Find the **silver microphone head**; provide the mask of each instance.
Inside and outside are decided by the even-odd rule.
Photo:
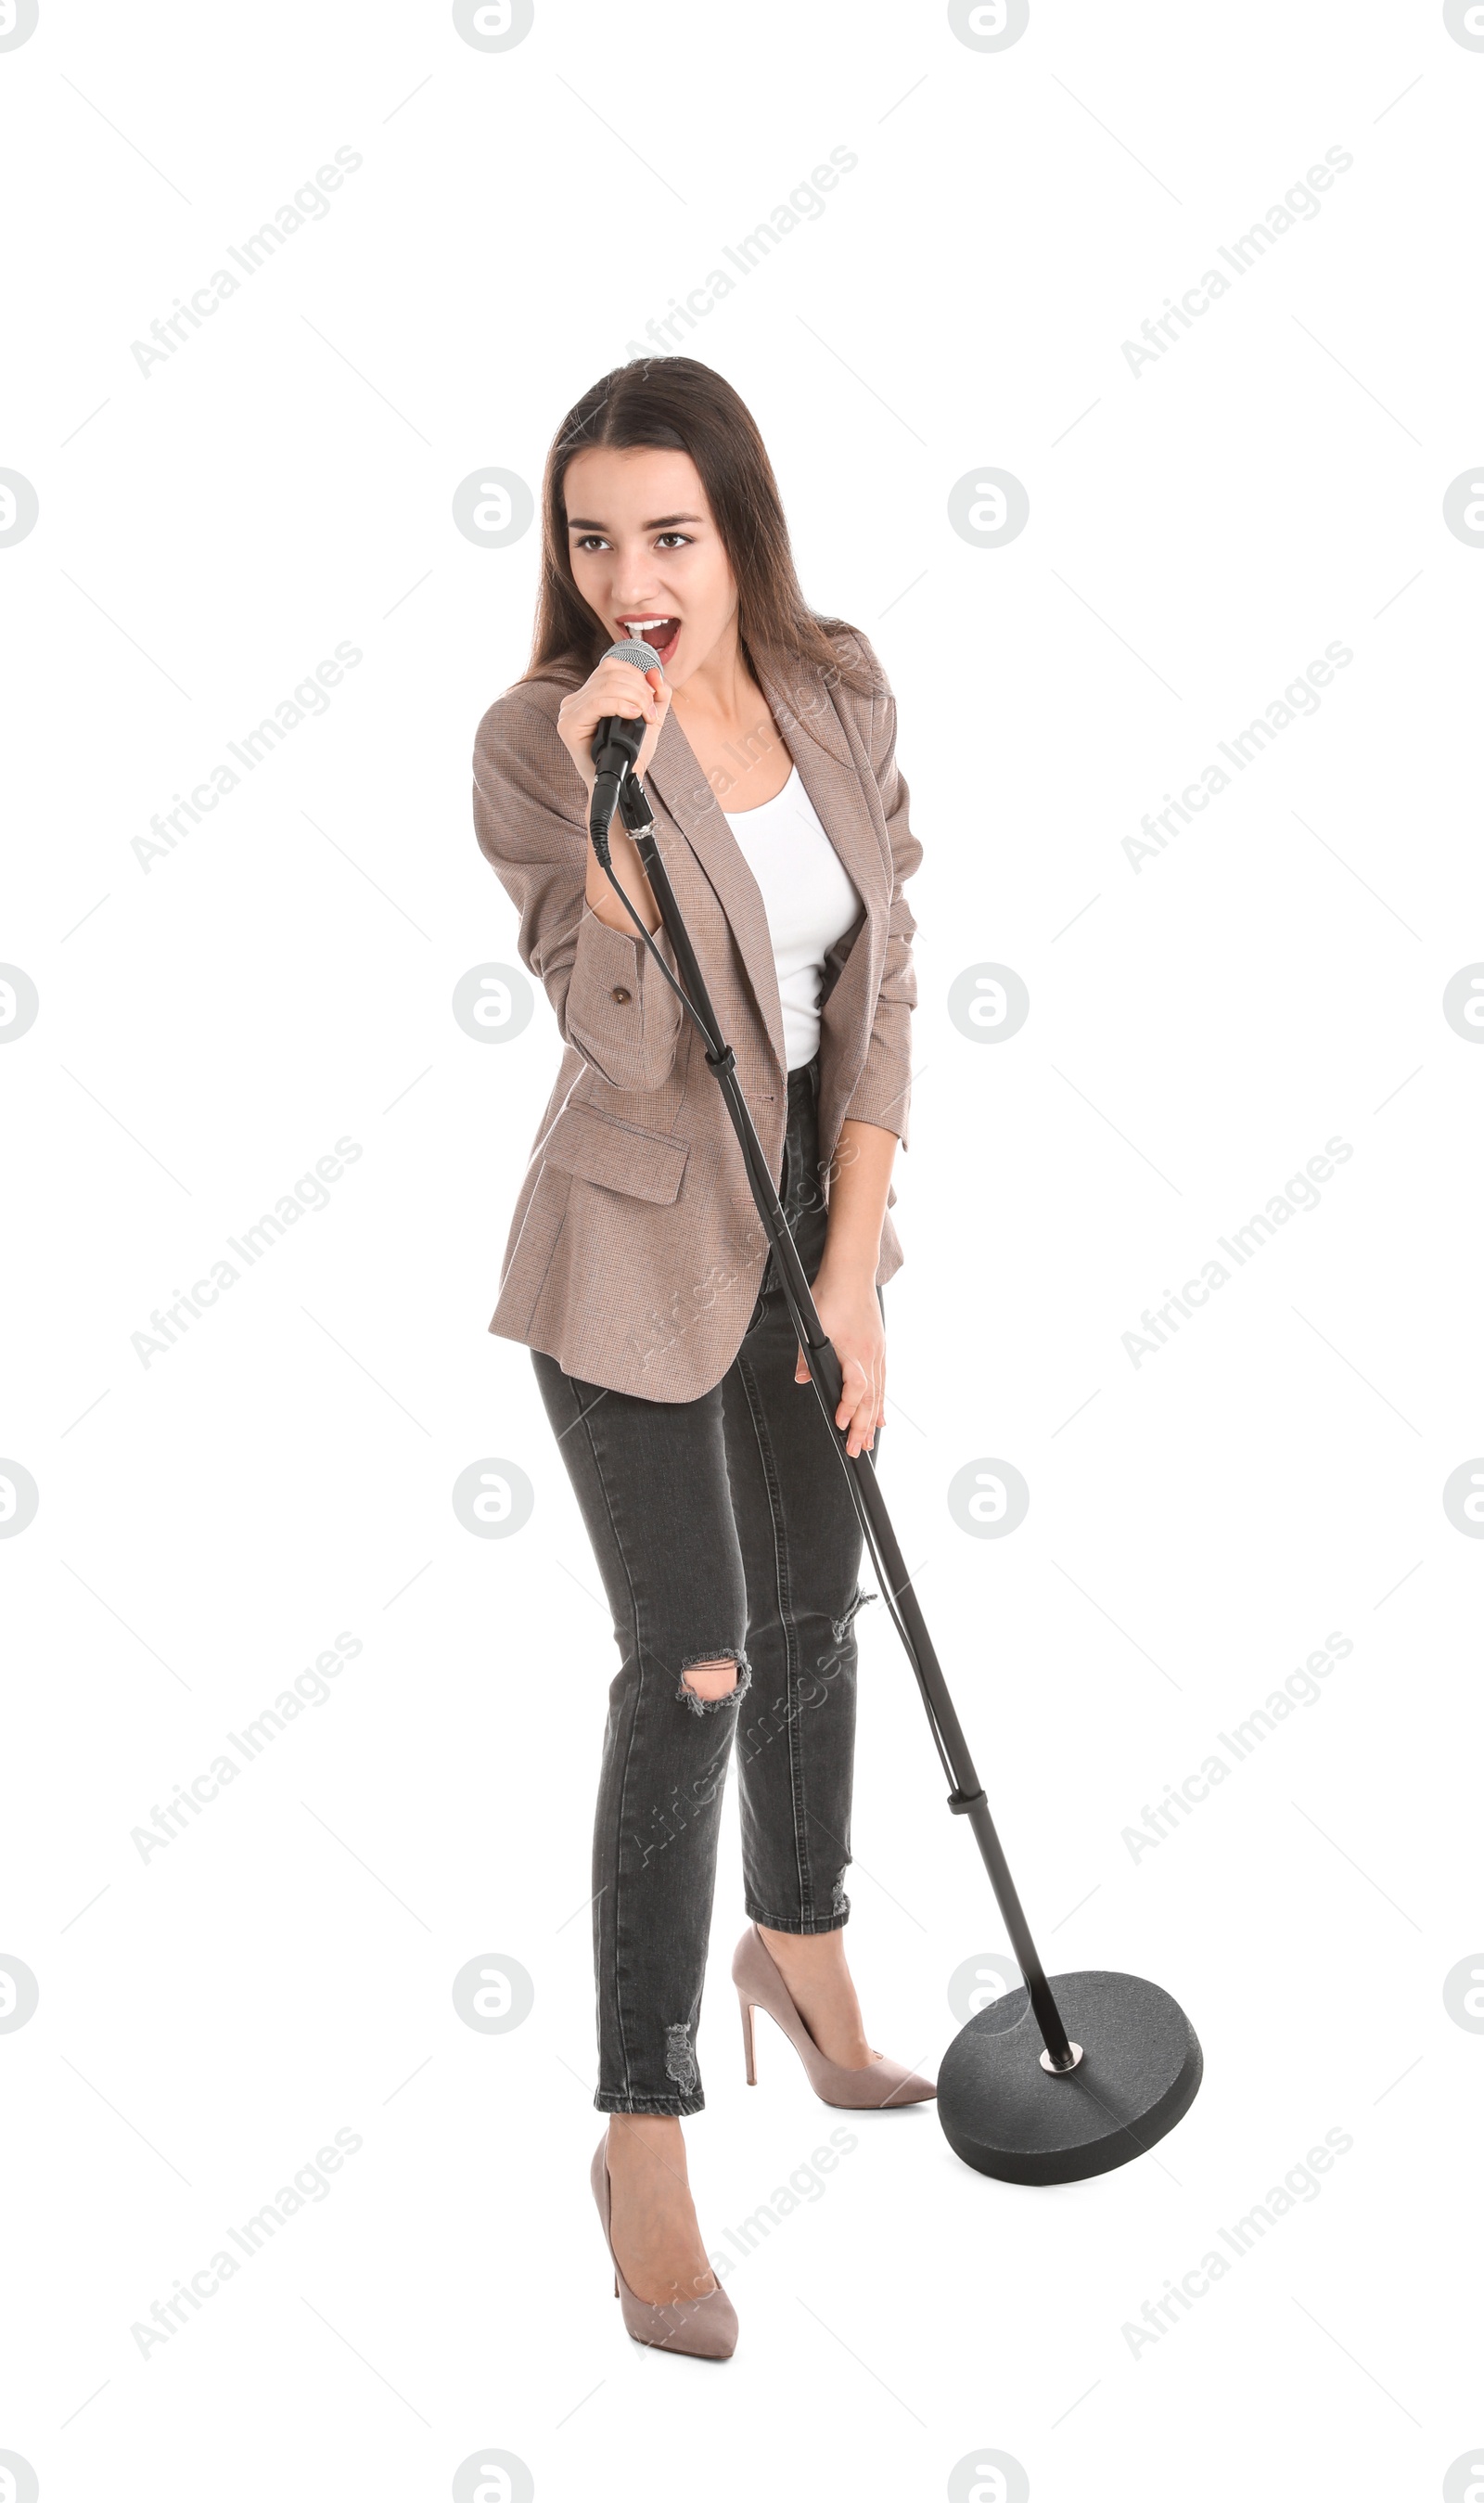
[[[650,645],[638,638],[630,638],[613,644],[605,657],[618,659],[630,664],[644,671],[654,669],[663,673],[663,666],[658,656]]]

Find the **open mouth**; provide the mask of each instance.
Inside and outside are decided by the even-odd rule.
[[[624,617],[617,621],[626,635],[649,644],[663,665],[668,663],[675,649],[681,629],[681,622],[677,616],[652,616],[645,617]]]

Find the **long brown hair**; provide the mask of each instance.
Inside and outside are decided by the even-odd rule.
[[[607,649],[611,635],[577,590],[570,560],[564,484],[567,467],[577,453],[591,447],[678,449],[691,455],[738,585],[738,630],[742,651],[755,673],[759,663],[786,680],[818,667],[828,683],[869,694],[877,683],[848,624],[809,609],[797,578],[777,481],[758,426],[737,392],[718,372],[687,357],[672,356],[633,360],[609,372],[587,391],[563,420],[553,441],[544,472],[542,568],[531,655],[523,682],[541,677],[581,684]],[[802,689],[796,710],[806,716],[819,705]]]

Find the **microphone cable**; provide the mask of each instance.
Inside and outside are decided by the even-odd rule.
[[[841,1439],[843,1432],[820,1403],[831,1430],[831,1439],[845,1475],[867,1552],[890,1617],[918,1678],[933,1740],[952,1792],[957,1793],[957,1777],[944,1745],[914,1641],[897,1605],[897,1595],[879,1548],[872,1524]],[[725,1038],[712,1033],[682,984],[671,972],[639,912],[613,871],[608,836],[614,809],[599,833],[595,806],[590,819],[590,833],[598,862],[652,958],[706,1044],[708,1063],[715,1065]],[[655,823],[642,783],[627,763],[618,778],[617,809],[629,833],[644,832]],[[788,1296],[796,1335],[798,1316]],[[867,1452],[861,1455],[874,1473],[874,1463]],[[744,1162],[752,1162],[744,1146]]]

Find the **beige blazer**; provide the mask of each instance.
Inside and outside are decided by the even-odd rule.
[[[478,841],[520,911],[520,957],[546,987],[566,1047],[515,1206],[491,1330],[547,1353],[574,1377],[661,1402],[691,1400],[715,1386],[731,1365],[754,1309],[768,1251],[732,1129],[699,1035],[634,933],[612,930],[586,905],[586,790],[555,726],[563,689],[534,681],[512,688],[489,708],[476,734],[474,809]],[[875,693],[855,696],[813,666],[759,676],[805,788],[864,907],[826,963],[820,1051],[820,1150],[826,1176],[846,1116],[908,1135],[914,919],[902,892],[922,854],[908,824],[908,789],[895,764],[895,703],[868,643],[853,636],[875,681]],[[788,1106],[783,1020],[761,893],[673,711],[645,778],[661,852],[774,1179],[780,1174]],[[900,1245],[888,1216],[877,1277],[883,1283],[901,1265]],[[675,963],[662,930],[655,937],[673,972]]]

